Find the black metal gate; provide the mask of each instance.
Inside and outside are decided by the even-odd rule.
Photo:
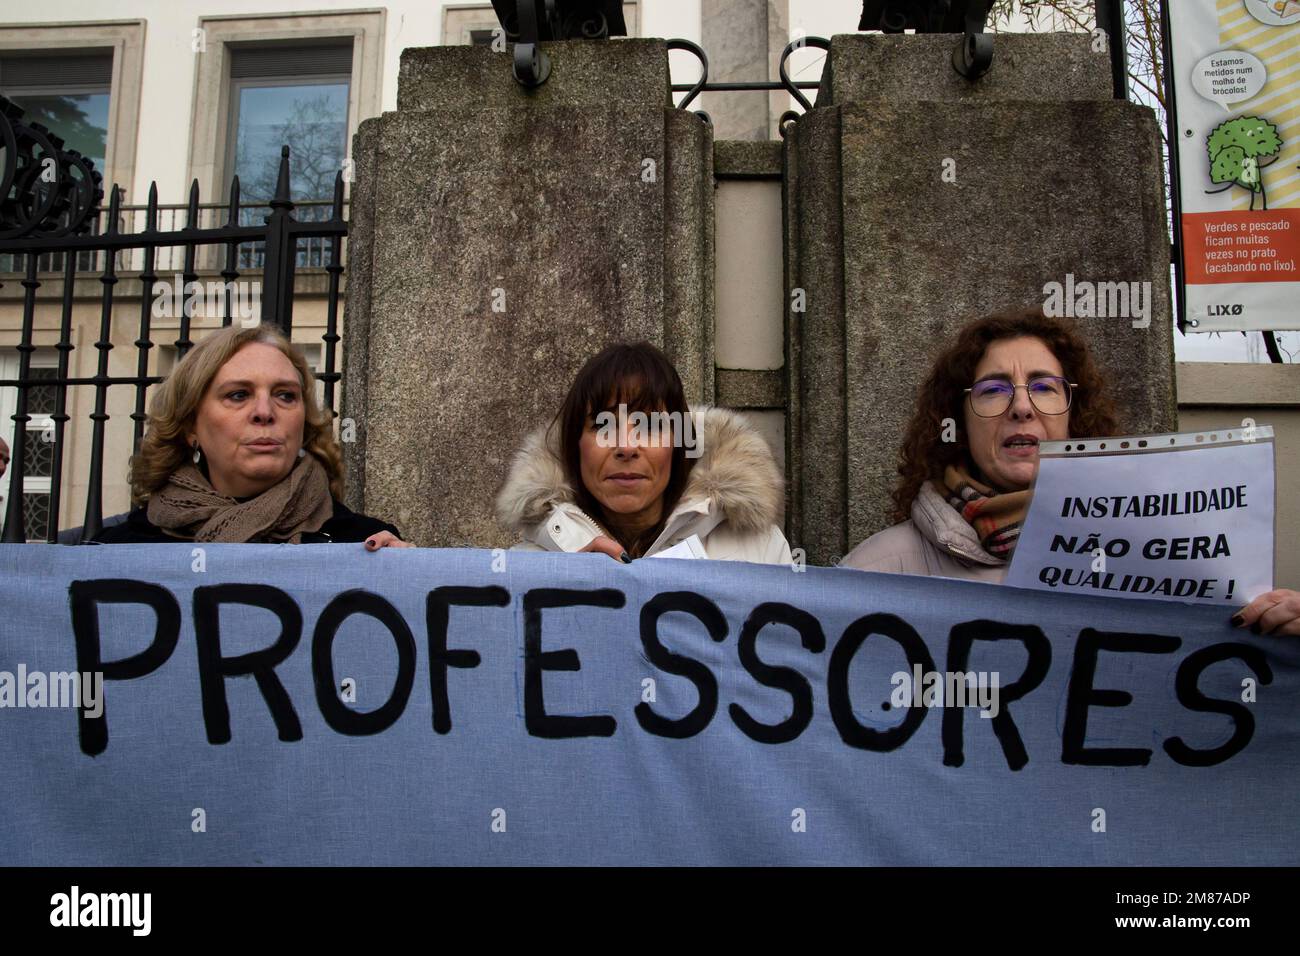
[[[181,228],[160,228],[163,213],[181,208],[159,206],[155,182],[143,207],[124,207],[120,188],[112,186],[107,211],[100,208],[104,189],[92,164],[39,123],[25,124],[21,108],[0,96],[0,286],[17,280],[24,290],[17,377],[0,380],[0,389],[16,389],[10,484],[2,540],[11,544],[42,536],[49,542],[58,541],[70,387],[94,388],[86,509],[78,540],[89,541],[102,528],[104,463],[109,388],[127,386],[134,388],[133,451],[138,450],[146,419],[146,391],[162,378],[149,375],[152,311],[159,279],[158,253],[180,252],[177,274],[185,289],[198,282],[200,264],[219,264],[221,325],[232,325],[234,300],[246,275],[260,279],[260,319],[291,334],[296,270],[300,261],[321,265],[328,276],[322,374],[326,406],[336,407],[338,305],[345,235],[343,172],[336,173],[332,201],[295,204],[290,198],[289,146],[282,146],[276,190],[269,203],[241,206],[239,180],[233,179],[224,206],[201,206],[197,180],[192,182]],[[101,285],[97,369],[92,377],[70,377],[74,288],[77,276],[95,275]],[[115,287],[121,281],[140,283],[135,375],[113,376],[109,372]],[[31,363],[39,290],[61,269],[62,297],[55,374],[36,376]],[[42,529],[33,529],[23,484],[27,466],[36,453],[49,473],[48,513]],[[39,389],[51,402],[46,429],[35,437],[28,427],[31,395]],[[179,330],[174,345],[178,359],[192,347],[190,298],[178,314]],[[224,222],[204,225],[203,212],[226,213]],[[320,213],[313,218],[297,218],[295,211]],[[263,211],[262,222],[253,223],[249,214]]]

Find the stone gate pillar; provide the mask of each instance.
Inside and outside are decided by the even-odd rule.
[[[1151,109],[1112,99],[1108,59],[1087,34],[999,35],[991,72],[973,83],[956,74],[949,61],[956,37],[937,35],[851,35],[833,37],[815,110],[800,118],[785,142],[789,532],[792,546],[805,548],[811,564],[835,561],[857,542],[889,525],[897,455],[917,386],[937,353],[966,319],[1010,306],[1043,304],[1048,282],[1150,282],[1149,323],[1138,329],[1128,317],[1077,318],[1111,382],[1128,432],[1176,430],[1168,250],[1159,129]],[[790,308],[797,288],[807,311]]]
[[[543,43],[553,67],[547,84],[527,91],[511,78],[511,53],[467,46],[408,49],[402,54],[397,110],[361,123],[355,138],[347,285],[343,416],[356,424],[356,441],[345,445],[350,505],[394,522],[408,538],[423,546],[493,546],[509,544],[492,518],[492,502],[514,449],[526,431],[554,413],[582,361],[612,341],[645,338],[664,349],[682,374],[690,402],[712,401],[714,392],[712,261],[713,221],[712,134],[699,117],[671,108],[667,50],[662,39]]]

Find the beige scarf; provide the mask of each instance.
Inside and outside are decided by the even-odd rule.
[[[203,542],[245,543],[250,542],[300,542],[303,533],[317,531],[333,514],[333,501],[326,471],[315,455],[307,454],[299,460],[289,475],[263,493],[243,502],[217,492],[197,466],[187,463],[172,474],[167,484],[151,495],[147,508],[148,518],[153,524],[178,537]]]

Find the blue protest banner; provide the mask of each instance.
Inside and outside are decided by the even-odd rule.
[[[1300,863],[1300,641],[1243,635],[1222,608],[1037,592],[939,579],[704,561],[642,560],[627,566],[604,557],[459,550],[362,551],[361,546],[10,546],[0,547],[0,859],[10,865],[283,864],[1142,864],[1259,865]]]

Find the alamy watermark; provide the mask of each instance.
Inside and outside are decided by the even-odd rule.
[[[128,927],[134,936],[149,936],[151,931],[151,912],[152,894],[148,892],[96,893],[81,891],[79,886],[73,884],[68,893],[56,893],[51,898],[50,925],[56,927]]]
[[[174,318],[182,316],[224,317],[227,300],[229,304],[229,318],[238,319],[245,328],[255,325],[260,318],[261,280],[224,282],[216,280],[183,282],[181,275],[175,274],[171,284],[163,283],[156,286],[152,312],[154,318]]]
[[[99,718],[103,713],[103,672],[28,672],[25,664],[19,663],[16,672],[0,671],[0,708],[64,708],[81,707],[86,717]]]
[[[920,663],[914,664],[911,672],[897,671],[891,677],[892,692],[890,698],[890,707],[979,707],[981,717],[992,718],[999,714],[999,672],[939,672],[935,671],[923,672]]]
[[[1133,328],[1146,328],[1150,326],[1152,302],[1152,285],[1151,281],[1137,282],[1094,282],[1086,280],[1077,281],[1072,273],[1067,273],[1064,283],[1048,282],[1043,287],[1044,300],[1043,309],[1046,316],[1053,318],[1114,318],[1129,319]]]
[[[620,443],[620,436],[625,434],[627,443],[643,446],[661,447],[665,445],[684,447],[688,458],[699,458],[703,452],[702,435],[697,433],[693,416],[689,413],[659,411],[648,413],[640,411],[629,412],[626,403],[620,403],[617,411],[600,411],[595,420],[598,428],[597,445],[603,448],[617,447]]]

